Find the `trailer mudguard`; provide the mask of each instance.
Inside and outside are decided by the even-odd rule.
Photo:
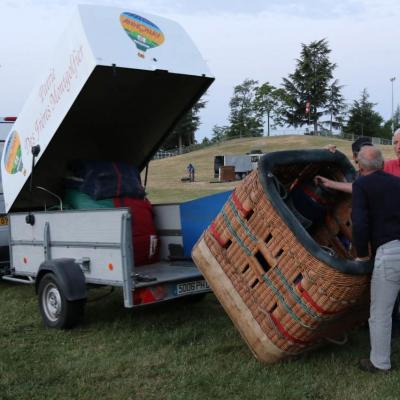
[[[37,294],[40,281],[46,273],[53,273],[57,278],[64,292],[65,296],[68,301],[82,300],[87,298],[87,292],[85,278],[84,274],[79,265],[75,261],[75,259],[67,258],[61,258],[43,262],[39,268],[35,283],[36,292]]]

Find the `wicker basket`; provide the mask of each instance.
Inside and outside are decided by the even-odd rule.
[[[272,363],[319,346],[328,340],[337,337],[352,327],[366,320],[368,316],[370,265],[354,262],[351,249],[346,248],[338,237],[344,235],[351,240],[350,202],[348,197],[342,196],[330,208],[324,224],[310,232],[306,231],[287,203],[288,194],[294,185],[321,172],[332,177],[351,179],[354,170],[343,155],[317,150],[298,152],[280,152],[265,156],[259,164],[259,169],[251,174],[238,186],[215,219],[199,240],[192,252],[193,259],[227,312],[257,358],[263,362]]]

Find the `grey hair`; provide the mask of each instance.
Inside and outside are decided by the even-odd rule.
[[[392,144],[394,144],[395,137],[396,135],[400,135],[400,128],[398,128],[393,134],[392,140]]]
[[[358,154],[358,161],[360,165],[364,168],[369,171],[373,171],[382,169],[384,164],[384,160],[383,155],[380,149],[374,146],[363,146]]]

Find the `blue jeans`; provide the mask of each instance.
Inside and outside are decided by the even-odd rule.
[[[391,345],[392,313],[395,302],[400,289],[400,241],[396,240],[386,243],[379,247],[376,254],[374,268],[371,283],[371,299],[369,323],[371,347],[370,360],[375,367],[382,369],[390,369],[391,365],[390,361]]]

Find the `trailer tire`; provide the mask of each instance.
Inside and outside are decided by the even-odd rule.
[[[63,329],[68,329],[74,327],[83,317],[86,299],[68,301],[65,295],[65,292],[56,275],[52,273],[46,273],[40,281],[38,288],[38,293],[39,307],[42,318],[45,325],[50,328]]]

